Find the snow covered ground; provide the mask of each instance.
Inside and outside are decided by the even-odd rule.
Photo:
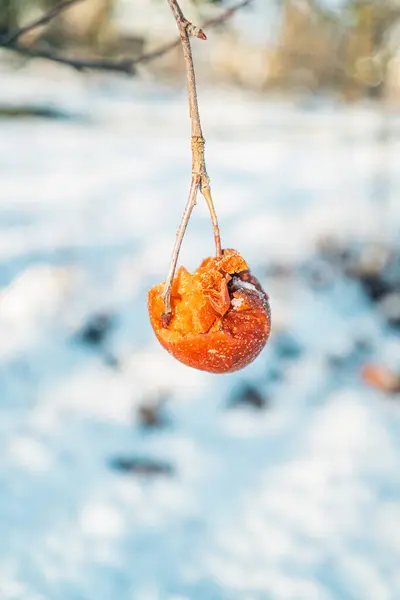
[[[0,600],[397,600],[400,596],[400,405],[361,383],[358,366],[365,355],[397,368],[400,362],[400,342],[356,283],[317,258],[316,247],[324,236],[333,236],[339,243],[396,241],[400,231],[400,121],[369,106],[345,107],[329,102],[293,104],[256,98],[229,91],[201,90],[200,99],[209,169],[225,247],[240,249],[271,296],[274,331],[269,345],[253,365],[240,373],[218,377],[181,366],[157,345],[146,316],[146,289],[165,278],[176,228],[186,199],[190,177],[189,128],[186,94],[142,83],[100,78],[85,79],[57,69],[46,77],[39,71],[2,73],[0,103],[49,105],[63,114],[63,119],[2,119],[0,123]],[[212,252],[212,233],[206,208],[199,201],[185,241],[180,261],[191,269]],[[96,314],[112,314],[116,321],[103,345],[82,343],[82,326]],[[143,429],[137,408],[161,395],[167,396],[164,427]],[[160,474],[128,473],[123,467],[133,457],[159,461]],[[260,409],[245,404],[229,407],[245,386],[258,390],[267,405]],[[317,267],[328,285],[312,286],[307,272]]]

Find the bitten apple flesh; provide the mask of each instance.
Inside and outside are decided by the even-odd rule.
[[[207,258],[192,275],[183,267],[179,268],[173,282],[171,296],[172,313],[166,323],[163,300],[164,282],[156,286],[148,292],[148,308],[152,327],[161,345],[178,360],[191,367],[215,373],[226,373],[239,370],[251,363],[263,349],[268,339],[271,325],[271,316],[268,296],[256,278],[252,275],[246,262],[236,250],[226,249],[220,258]]]

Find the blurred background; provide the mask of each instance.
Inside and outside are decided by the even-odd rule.
[[[221,377],[181,366],[159,346],[148,323],[146,290],[166,278],[170,254],[191,181],[190,131],[183,61],[179,45],[153,60],[139,61],[130,74],[104,69],[79,71],[29,53],[115,63],[151,52],[176,39],[176,25],[166,0],[80,0],[46,24],[10,41],[13,33],[59,4],[51,0],[0,0],[0,600],[397,600],[400,596],[400,217],[400,2],[393,0],[254,0],[217,26],[206,28],[208,42],[192,41],[208,167],[224,246],[239,249],[271,297],[273,327],[269,344],[256,361],[243,371]],[[180,262],[191,270],[213,252],[212,226],[200,197],[183,245]],[[199,24],[222,15],[232,2],[181,1],[186,16]]]

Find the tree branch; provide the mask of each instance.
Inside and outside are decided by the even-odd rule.
[[[144,64],[160,57],[177,47],[181,42],[180,38],[164,44],[152,51],[144,53],[134,59],[92,59],[76,58],[60,56],[49,49],[44,48],[27,46],[22,44],[18,41],[23,34],[41,25],[48,23],[61,12],[73,4],[84,0],[68,0],[63,3],[39,19],[26,26],[0,38],[0,47],[29,58],[39,58],[50,61],[69,66],[79,71],[92,70],[115,72],[124,73],[131,75],[135,73],[137,64]],[[237,11],[250,4],[253,0],[242,0],[222,13],[218,17],[204,21],[201,28],[212,27],[216,27],[226,21]]]
[[[5,40],[1,40],[2,45],[4,43],[6,46],[14,44],[21,37],[25,34],[39,27],[48,23],[52,20],[62,12],[69,8],[73,5],[84,0],[65,0],[65,1],[60,3],[60,4],[52,9],[47,13],[38,19],[25,26],[18,29],[7,36],[5,36]]]
[[[128,59],[117,60],[107,59],[89,59],[71,58],[60,56],[47,49],[39,49],[21,45],[17,43],[13,43],[3,46],[1,39],[0,42],[0,47],[4,47],[19,54],[31,58],[40,58],[71,67],[78,71],[93,70],[131,74],[135,74],[135,61]]]
[[[167,327],[171,314],[171,291],[180,249],[189,219],[196,202],[197,191],[200,188],[208,206],[213,226],[216,251],[216,256],[220,257],[222,253],[219,228],[216,214],[211,195],[210,181],[206,169],[204,148],[205,142],[201,126],[198,103],[194,68],[189,34],[203,40],[207,39],[202,29],[195,26],[184,17],[177,0],[168,0],[178,26],[186,68],[189,104],[189,109],[191,121],[192,178],[188,202],[179,228],[177,232],[176,240],[172,255],[170,267],[163,295],[164,305],[163,324]]]

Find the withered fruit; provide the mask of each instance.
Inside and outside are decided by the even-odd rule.
[[[246,262],[236,250],[226,248],[220,258],[206,258],[194,273],[190,274],[184,267],[180,267],[174,278],[171,295],[171,305],[172,311],[169,319],[165,319],[163,298],[164,282],[156,286],[148,292],[148,308],[152,327],[161,345],[178,360],[191,367],[215,373],[226,373],[236,371],[246,366],[256,358],[266,344],[270,332],[271,318],[268,296],[257,279],[252,275]]]

